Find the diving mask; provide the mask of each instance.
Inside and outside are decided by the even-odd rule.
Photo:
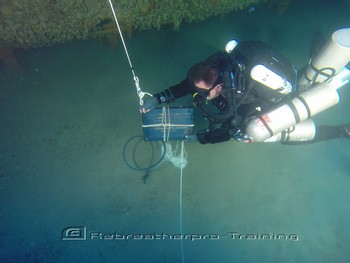
[[[204,89],[197,86],[196,87],[197,92],[201,97],[205,98],[209,97],[211,91],[220,84],[222,83],[222,74],[220,73],[215,81],[212,86],[208,89]]]

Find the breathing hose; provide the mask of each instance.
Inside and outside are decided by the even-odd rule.
[[[165,156],[166,152],[166,146],[164,141],[161,142],[164,150],[163,151],[159,160],[152,164],[154,158],[155,152],[153,142],[150,142],[152,154],[151,152],[151,156],[152,155],[149,166],[144,168],[139,166],[136,161],[135,156],[135,152],[138,144],[142,139],[143,141],[143,136],[134,136],[130,138],[129,138],[125,144],[124,143],[123,152],[123,160],[126,165],[131,169],[137,171],[143,171],[148,172],[158,166],[163,160]],[[129,143],[137,138],[140,139],[140,140],[133,149],[132,155],[134,164],[133,165],[128,162],[126,156],[126,151],[129,144]]]

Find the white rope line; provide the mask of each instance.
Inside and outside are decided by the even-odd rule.
[[[175,154],[177,154],[179,146],[179,142],[181,141],[177,141],[176,146],[174,151],[173,149],[173,156],[174,154],[177,157],[181,156],[179,157],[181,158],[180,162],[182,162],[181,164],[181,168],[182,166],[184,167],[187,165],[183,165],[182,159],[183,160],[186,160],[188,155],[188,153],[184,150],[186,149],[181,150],[180,154],[178,155]]]
[[[128,60],[131,71],[133,76],[133,80],[134,80],[137,93],[137,94],[139,98],[139,102],[142,107],[143,103],[143,97],[146,95],[153,97],[153,95],[147,92],[143,92],[140,87],[139,80],[134,71],[133,67],[124,39],[118,20],[112,3],[111,0],[109,0],[109,2],[114,18],[116,24],[118,29],[119,34],[121,38],[125,53]]]
[[[135,84],[140,101],[140,105],[143,105],[143,98],[145,94],[152,96],[152,95],[148,93],[142,92],[139,84],[139,80],[134,71],[128,51],[120,27],[119,23],[112,4],[111,0],[109,1],[111,8],[122,42],[132,73]],[[162,122],[161,124],[149,125],[142,125],[142,127],[159,127],[157,126],[163,127],[163,139],[168,141],[170,136],[170,127],[192,127],[195,125],[187,125],[171,124],[170,110],[169,107],[163,107]],[[180,223],[180,233],[183,237],[183,222],[182,207],[183,185],[183,169],[184,147],[184,141],[183,139],[181,146],[180,175],[180,203],[179,201],[180,209],[179,215]],[[182,262],[184,263],[184,248],[183,239],[181,239],[181,250]],[[167,109],[168,115],[166,112]]]
[[[180,229],[180,234],[183,238],[183,202],[182,203],[183,197],[183,167],[184,149],[184,140],[182,140],[181,147],[181,152],[180,171],[180,191],[179,201],[180,199],[179,206],[179,211]],[[184,248],[183,239],[182,237],[181,240],[181,249],[182,263],[186,262],[185,261],[184,256]]]
[[[168,141],[170,136],[170,127],[168,127],[165,125],[163,127],[163,141]],[[167,115],[166,107],[162,107],[162,123],[164,124],[170,123],[170,119],[168,122],[167,119],[168,116]],[[170,115],[170,111],[168,111],[168,115]]]
[[[171,123],[170,114],[170,109],[171,108],[167,107],[168,115],[167,114],[168,118],[168,123]],[[168,141],[170,137],[170,133],[171,129],[169,127],[167,137],[167,141]]]
[[[114,18],[119,32],[122,42],[127,58],[133,75],[135,81],[136,77],[137,78],[134,72],[133,68],[128,51],[122,34],[121,28],[120,28],[118,20],[114,10],[113,4],[112,4],[111,0],[109,0],[109,1]]]

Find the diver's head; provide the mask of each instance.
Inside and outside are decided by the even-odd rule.
[[[222,78],[221,73],[219,69],[216,65],[212,64],[206,63],[201,62],[193,67],[190,71],[188,75],[189,79],[191,79],[195,85],[198,93],[203,97],[208,99],[212,99],[220,95],[221,90],[223,85],[222,82]]]

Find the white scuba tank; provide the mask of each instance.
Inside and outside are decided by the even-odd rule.
[[[300,80],[299,85],[308,85],[319,82],[320,83],[301,93],[296,97],[282,105],[266,113],[263,113],[250,121],[246,128],[246,132],[254,142],[263,142],[298,123],[303,121],[325,110],[338,103],[340,98],[337,89],[348,83],[350,78],[350,70],[344,66],[350,61],[350,28],[345,28],[334,32],[331,39],[323,48],[320,52],[310,64],[304,75]],[[332,72],[327,76],[318,73],[330,69]],[[279,81],[277,78],[275,81]]]
[[[309,64],[304,75],[300,78],[298,86],[302,88],[307,88],[311,85],[318,82],[323,82],[336,74],[345,67],[350,60],[350,28],[344,28],[334,32],[331,37],[318,54]]]
[[[291,92],[293,88],[292,84],[289,81],[277,74],[273,71],[265,66],[260,64],[253,67],[250,73],[251,77],[251,78],[269,88],[282,94],[287,94]]]
[[[316,126],[313,120],[312,119],[308,119],[295,125],[271,137],[264,141],[265,142],[287,142],[300,141],[298,142],[305,141],[310,141],[314,139],[316,135]]]
[[[261,114],[260,116],[256,117],[249,122],[246,128],[246,133],[251,137],[254,142],[263,142],[272,136],[281,132],[296,124],[305,120],[325,110],[339,102],[339,94],[336,89],[329,82],[325,82],[310,90],[303,92],[298,96],[279,107],[266,113]]]

